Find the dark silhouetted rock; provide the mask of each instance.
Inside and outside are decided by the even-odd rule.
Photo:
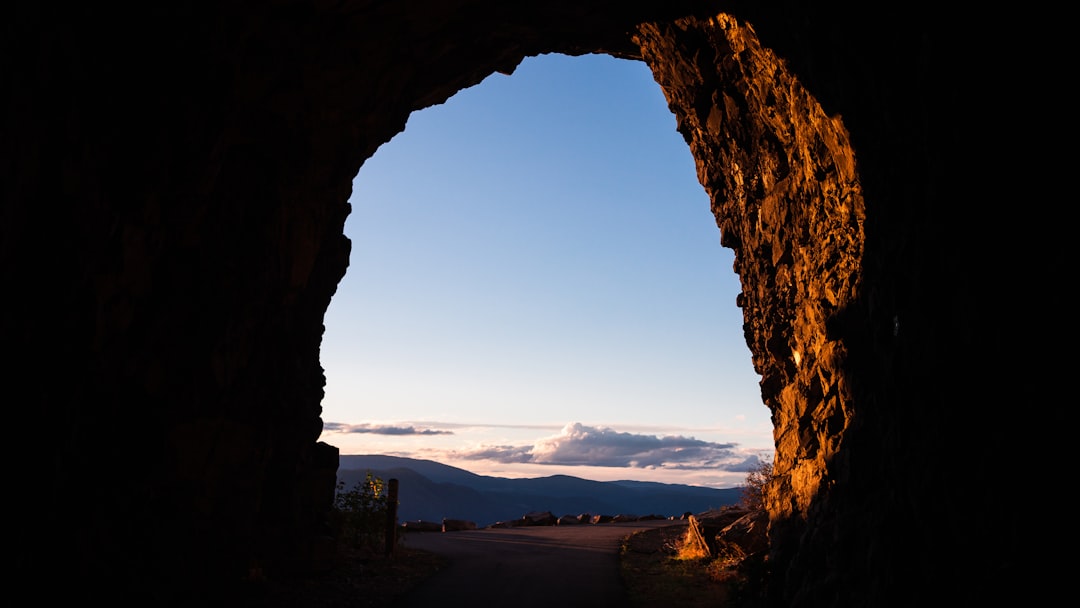
[[[762,509],[745,513],[715,534],[713,547],[714,552],[721,552],[732,546],[737,547],[740,553],[745,556],[750,556],[768,550],[768,539],[767,535],[768,523],[768,513]]]
[[[524,520],[507,520],[505,521],[500,521],[490,525],[489,528],[513,528],[518,527],[524,525]]]
[[[542,512],[530,512],[522,516],[522,525],[531,526],[552,526],[557,524],[558,518],[549,511],[544,511]]]
[[[437,522],[422,520],[417,520],[415,521],[408,521],[403,523],[402,526],[405,531],[432,532],[439,532],[443,531],[443,524]]]
[[[442,526],[442,531],[447,532],[456,531],[473,530],[477,529],[477,524],[474,522],[466,520],[454,519],[443,519]]]

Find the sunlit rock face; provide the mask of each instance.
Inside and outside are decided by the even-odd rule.
[[[772,488],[770,508],[779,519],[807,509],[821,489],[827,462],[835,456],[852,418],[852,395],[840,372],[847,353],[841,336],[828,335],[827,322],[857,302],[863,253],[865,206],[848,135],[839,117],[830,117],[770,50],[762,48],[751,28],[723,15],[707,20],[686,19],[672,23],[642,25],[638,39],[678,118],[678,123],[697,160],[699,179],[710,195],[724,245],[736,251],[735,269],[745,285],[738,304],[744,311],[746,337],[752,349],[764,400],[773,411],[777,453],[776,465],[785,481]],[[678,49],[690,44],[713,53],[716,61],[690,63]]]
[[[787,607],[914,605],[929,592],[942,601],[1003,596],[1020,537],[984,467],[964,468],[979,445],[1003,443],[1008,433],[978,416],[986,379],[964,387],[946,372],[975,351],[1000,366],[1010,355],[990,347],[972,310],[985,294],[965,267],[974,241],[947,177],[960,136],[951,125],[961,90],[948,79],[960,68],[942,50],[952,25],[940,19],[846,11],[827,3],[666,2],[653,9],[622,2],[416,0],[407,2],[218,2],[193,10],[154,5],[140,9],[138,21],[95,5],[19,5],[9,17],[3,147],[7,163],[0,263],[10,292],[0,308],[16,417],[7,424],[38,443],[18,454],[20,495],[13,503],[15,579],[39,581],[42,572],[65,579],[37,593],[159,605],[207,605],[244,581],[325,568],[334,559],[326,528],[337,463],[336,448],[317,443],[324,378],[318,361],[324,312],[348,264],[349,242],[343,235],[352,178],[377,148],[403,129],[408,116],[536,53],[606,53],[647,61],[664,90],[712,201],[722,243],[736,252],[746,336],[776,428],[777,483],[767,493],[770,522],[769,603]]]
[[[773,413],[778,481],[767,490],[775,538],[797,538],[807,526],[807,513],[843,468],[832,463],[842,451],[858,406],[845,374],[847,351],[843,334],[829,331],[829,322],[857,305],[862,281],[865,206],[851,141],[840,117],[829,116],[773,52],[762,47],[752,29],[725,14],[707,20],[693,19],[641,26],[637,40],[664,90],[697,161],[699,179],[710,195],[724,245],[736,251],[735,268],[745,286],[738,302],[744,313],[744,328],[761,381],[762,397]],[[710,58],[709,62],[685,60],[687,47]],[[773,563],[786,559],[786,546],[777,546]]]
[[[857,163],[848,132],[839,116],[830,116],[774,52],[762,47],[752,27],[728,15],[641,25],[637,38],[678,119],[678,125],[697,159],[698,176],[711,198],[723,245],[736,251],[735,268],[744,286],[738,302],[744,313],[744,329],[761,381],[762,397],[773,413],[777,481],[766,489],[774,546],[770,561],[778,574],[791,566],[801,594],[823,601],[839,592],[815,565],[827,561],[831,571],[843,560],[866,560],[862,553],[832,555],[835,550],[806,535],[808,530],[827,535],[831,544],[849,532],[864,535],[870,532],[848,520],[844,529],[835,528],[834,512],[821,521],[817,507],[830,493],[832,486],[849,474],[843,457],[860,404],[849,379],[847,329],[838,326],[845,315],[856,314],[860,325],[870,322],[859,309],[862,296],[866,209]],[[839,591],[844,603],[865,601],[866,585],[878,585],[863,578]],[[710,60],[686,61],[689,47]],[[807,578],[788,560],[806,560]]]

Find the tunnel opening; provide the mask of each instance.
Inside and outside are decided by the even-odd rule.
[[[729,488],[742,485],[749,469],[772,457],[772,422],[761,397],[736,302],[741,289],[730,250],[722,247],[708,197],[697,180],[691,155],[650,69],[642,62],[598,54],[576,56],[550,54],[527,58],[512,75],[495,74],[438,105],[413,113],[406,128],[365,163],[354,182],[351,214],[345,229],[352,242],[351,261],[327,312],[320,358],[327,377],[322,440],[338,447],[343,455],[385,453],[444,462],[476,472],[511,477],[563,474],[599,480],[636,479]],[[616,449],[619,457],[598,457]]]

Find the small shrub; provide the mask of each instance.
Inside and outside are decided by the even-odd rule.
[[[334,505],[338,515],[341,538],[356,547],[379,548],[385,543],[389,502],[389,498],[384,481],[368,471],[364,480],[347,490],[343,481],[338,482]]]
[[[763,460],[753,467],[748,473],[746,480],[746,485],[743,486],[740,504],[744,507],[751,510],[763,509],[764,488],[774,479],[773,466],[772,460]]]
[[[710,557],[708,548],[688,537],[683,539],[678,548],[675,559],[682,560],[704,560]]]
[[[687,529],[683,537],[679,543],[676,555],[676,559],[683,560],[702,560],[710,557],[710,552],[707,541],[704,537],[702,529],[695,518],[691,516]]]
[[[708,580],[715,583],[735,583],[739,582],[738,563],[734,563],[725,558],[717,558],[707,562],[704,568]]]

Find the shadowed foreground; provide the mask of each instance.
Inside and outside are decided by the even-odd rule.
[[[437,533],[413,533],[403,539],[407,547],[436,553],[447,558],[448,566],[423,584],[401,598],[397,604],[403,608],[471,604],[477,605],[549,608],[554,605],[569,608],[577,606],[594,608],[627,606],[627,598],[618,573],[618,552],[621,540],[637,531],[672,525],[678,522],[657,520],[649,521],[576,526],[550,526]]]
[[[921,605],[932,588],[937,606],[1055,605],[1064,581],[1060,533],[1031,533],[1031,518],[1016,515],[1034,475],[1046,497],[1070,484],[1072,455],[1068,403],[1075,403],[1062,351],[1074,318],[1068,271],[1075,229],[1056,212],[1069,157],[1043,142],[1069,129],[1055,94],[1070,37],[1048,26],[1068,22],[1028,4],[1004,11],[954,10],[932,3],[777,2],[670,0],[665,2],[440,0],[145,3],[135,15],[125,6],[64,1],[11,3],[0,26],[5,86],[0,152],[6,172],[0,209],[0,331],[8,357],[2,373],[10,449],[8,580],[39,605],[209,606],[238,579],[269,595],[284,579],[319,570],[337,559],[326,533],[339,460],[338,448],[320,441],[325,378],[320,359],[325,313],[351,258],[344,222],[367,194],[351,190],[360,166],[405,127],[410,115],[540,53],[606,53],[648,64],[688,145],[724,247],[734,252],[744,334],[775,429],[777,482],[767,491],[769,565],[764,588],[769,608],[888,608]],[[473,591],[499,578],[538,578],[548,599],[568,588],[580,568],[566,557],[553,576],[485,568]]]

